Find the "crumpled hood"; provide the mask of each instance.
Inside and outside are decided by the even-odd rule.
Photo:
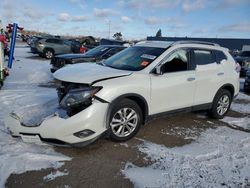
[[[105,66],[99,65],[95,63],[85,63],[83,64],[79,64],[69,65],[60,69],[53,74],[54,77],[59,80],[68,82],[79,83],[91,84],[96,81],[104,79],[108,79],[122,76],[126,76],[132,74],[132,71],[128,71],[120,70],[112,68]]]

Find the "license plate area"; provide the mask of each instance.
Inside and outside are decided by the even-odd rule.
[[[25,135],[21,134],[21,140],[22,138],[23,142],[30,143],[34,143],[42,145],[45,145],[41,140],[39,136],[40,135]]]

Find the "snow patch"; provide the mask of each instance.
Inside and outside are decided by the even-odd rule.
[[[246,114],[250,114],[250,103],[248,104],[233,103],[231,105],[231,110],[241,113]]]
[[[44,179],[42,180],[49,181],[56,179],[58,177],[64,176],[70,174],[67,172],[62,172],[58,170],[54,172],[52,172],[46,176],[42,178]]]
[[[57,95],[55,89],[38,87],[37,84],[44,83],[52,79],[51,73],[49,71],[50,66],[48,61],[36,60],[28,57],[28,48],[15,48],[15,61],[11,70],[10,76],[6,78],[4,87],[0,91],[0,103],[1,107],[0,116],[0,187],[4,187],[6,179],[13,173],[17,174],[32,170],[38,170],[46,168],[54,168],[56,169],[60,167],[64,164],[62,161],[67,161],[72,159],[54,151],[52,146],[41,146],[33,144],[28,144],[21,141],[21,139],[15,139],[10,136],[4,125],[4,117],[8,116],[10,112],[17,112],[23,119],[27,123],[27,119],[31,117],[31,123],[37,123],[38,119],[41,119],[57,107],[53,101],[57,102]]]
[[[228,117],[224,117],[221,121],[222,121],[229,124],[234,127],[236,127],[234,128],[240,127],[247,130],[250,130],[250,117],[244,117],[240,118],[230,117],[226,116]]]
[[[131,163],[127,163],[122,173],[134,183],[135,187],[224,187],[245,187],[250,186],[250,165],[249,161],[250,155],[250,138],[249,133],[242,132],[225,127],[221,127],[216,129],[210,129],[202,133],[200,137],[195,142],[181,147],[169,148],[146,141],[138,147],[141,152],[145,153],[150,160],[154,162],[152,165],[145,167],[140,167]]]
[[[201,123],[201,122],[197,120],[192,120],[196,123],[199,124],[199,127],[180,127],[175,125],[171,125],[171,128],[166,129],[162,129],[161,132],[162,134],[172,136],[179,137],[185,139],[193,139],[193,140],[197,138],[199,134],[204,128],[205,125]]]

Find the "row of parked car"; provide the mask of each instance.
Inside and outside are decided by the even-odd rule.
[[[84,146],[103,136],[108,137],[115,141],[125,141],[136,135],[142,125],[154,118],[174,113],[199,110],[206,110],[211,117],[218,119],[223,118],[229,110],[232,100],[239,94],[239,66],[226,48],[212,43],[193,41],[181,41],[177,42],[165,41],[145,41],[128,48],[116,45],[97,47],[82,55],[74,54],[55,56],[51,61],[53,74],[58,84],[57,92],[60,109],[64,110],[67,114],[58,112],[46,118],[38,124],[27,124],[16,114],[12,113],[10,117],[6,119],[6,124],[12,135],[21,137],[24,141],[43,142],[58,145]]]
[[[245,78],[244,87],[244,91],[248,93],[250,93],[250,48],[245,50],[244,50],[241,52],[235,57],[234,57],[235,59],[241,66],[240,76],[244,78]]]
[[[37,54],[42,57],[44,57],[50,59],[55,55],[60,54],[75,53],[79,53],[82,51],[80,51],[82,46],[80,42],[76,40],[72,39],[63,39],[55,37],[44,37],[34,36],[30,41],[30,48],[32,53]]]

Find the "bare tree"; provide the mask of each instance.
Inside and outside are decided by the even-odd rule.
[[[122,39],[122,33],[120,32],[116,32],[113,36],[114,39],[117,40],[121,41]]]

